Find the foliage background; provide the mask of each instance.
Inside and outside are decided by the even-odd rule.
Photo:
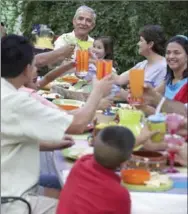
[[[33,24],[46,24],[58,35],[72,31],[72,19],[76,10],[79,6],[84,4],[93,8],[97,14],[97,23],[95,28],[90,35],[94,37],[97,36],[104,35],[113,36],[115,43],[114,50],[115,60],[117,61],[120,73],[130,68],[130,67],[143,58],[138,55],[136,45],[139,39],[138,32],[141,27],[147,24],[158,24],[163,26],[166,34],[167,39],[172,36],[179,34],[188,35],[188,2],[184,1],[180,2],[174,1],[83,1],[29,1],[31,0],[23,1],[16,1],[20,3],[15,6],[15,0],[2,0],[1,2],[7,3],[8,2],[13,4],[16,12],[12,19],[12,24],[20,13],[22,16],[21,30],[24,34],[24,35],[29,37],[31,34]],[[9,31],[13,31],[13,28],[9,28]]]

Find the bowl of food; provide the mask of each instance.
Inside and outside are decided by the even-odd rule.
[[[159,152],[142,150],[140,151],[134,151],[131,156],[131,158],[127,161],[126,166],[128,168],[139,168],[148,170],[153,171],[163,171],[166,167],[167,162],[167,158],[166,154],[163,154]]]
[[[146,184],[144,183],[150,180],[150,172],[148,170],[140,169],[124,169],[122,170],[121,171],[121,176],[124,183],[135,185],[141,185]]]
[[[67,99],[56,99],[52,101],[53,103],[57,105],[60,109],[62,109],[66,111],[69,111],[77,109],[82,107],[85,103],[80,101]]]

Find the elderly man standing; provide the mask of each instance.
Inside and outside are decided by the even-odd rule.
[[[55,45],[54,49],[57,49],[67,44],[69,44],[73,42],[75,42],[83,49],[87,49],[92,46],[94,40],[89,35],[89,34],[93,29],[95,27],[96,17],[95,11],[91,8],[86,6],[82,6],[77,9],[73,19],[73,23],[74,29],[73,31],[69,33],[63,34],[55,41],[54,45]]]

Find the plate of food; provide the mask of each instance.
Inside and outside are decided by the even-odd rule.
[[[62,153],[64,157],[69,159],[76,160],[85,155],[92,154],[93,154],[94,150],[94,148],[92,147],[86,146],[88,147],[79,145],[75,145],[71,147],[66,149],[62,150]]]
[[[161,174],[157,172],[151,172],[147,170],[143,169],[139,168],[141,169],[125,169],[121,171],[122,185],[129,189],[130,190],[136,191],[155,192],[161,192],[170,190],[173,186],[173,182],[169,177],[169,176],[165,174]]]
[[[67,111],[72,110],[74,110],[82,107],[85,103],[81,101],[68,99],[56,99],[52,101],[52,102],[58,106],[60,108]]]
[[[57,81],[61,82],[65,81],[64,82],[72,83],[70,84],[76,84],[79,80],[76,76],[72,75],[67,75],[57,78]]]

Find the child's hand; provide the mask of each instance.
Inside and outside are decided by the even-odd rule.
[[[97,56],[96,55],[93,51],[92,48],[90,48],[88,49],[90,58],[95,59],[93,60],[97,60]]]

